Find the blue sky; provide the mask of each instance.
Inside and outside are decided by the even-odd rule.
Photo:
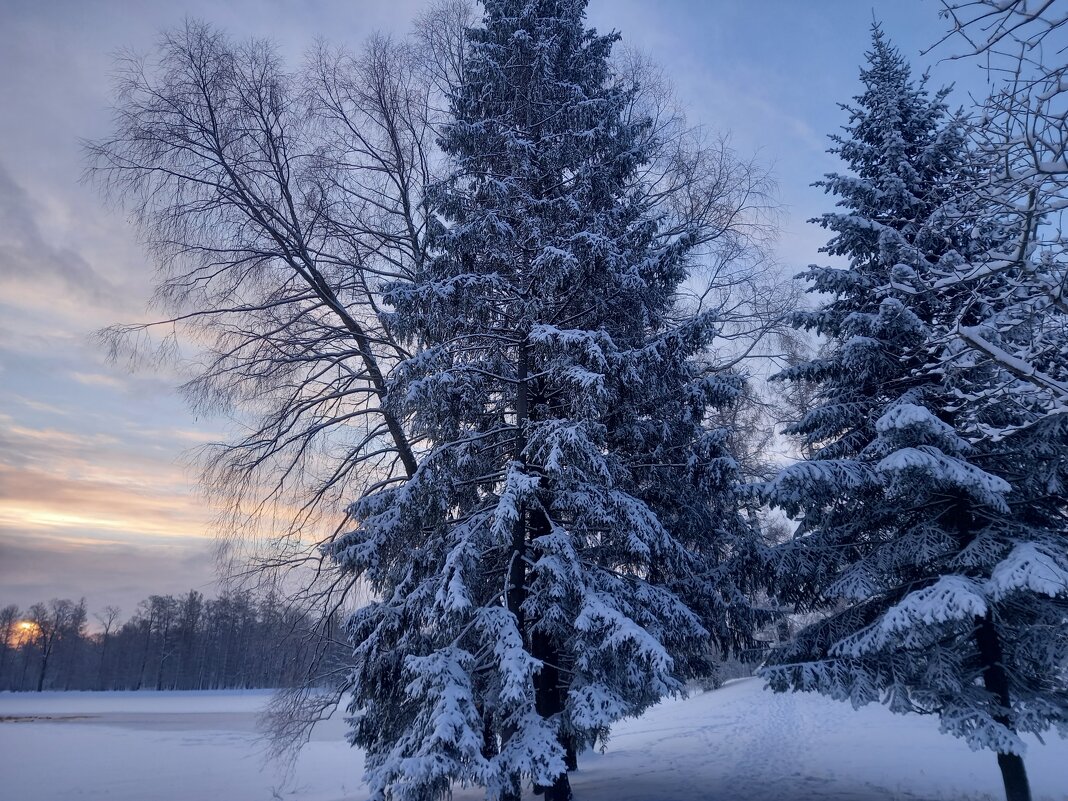
[[[149,51],[157,32],[190,16],[209,20],[237,36],[268,36],[278,41],[293,64],[317,36],[355,47],[374,29],[404,33],[421,0],[118,2],[114,0],[6,0],[0,6],[0,232],[0,603],[28,604],[55,596],[87,597],[91,609],[118,603],[126,614],[147,594],[197,588],[213,593],[212,512],[197,495],[192,449],[226,434],[227,420],[192,416],[174,390],[183,377],[179,368],[131,370],[109,362],[89,334],[107,324],[147,319],[153,269],[121,209],[105,206],[94,189],[79,182],[83,164],[78,140],[107,134],[111,54],[121,48]],[[784,277],[817,259],[824,233],[804,221],[830,208],[827,199],[809,184],[837,165],[825,141],[846,119],[838,106],[858,92],[858,73],[874,16],[919,72],[931,65],[934,85],[957,82],[956,103],[967,104],[966,90],[982,94],[983,77],[976,63],[939,61],[951,47],[922,58],[919,51],[939,40],[944,29],[937,0],[712,0],[702,1],[591,0],[590,22],[602,30],[614,28],[666,68],[692,121],[729,134],[740,156],[754,156],[775,174],[782,211],[777,257]]]

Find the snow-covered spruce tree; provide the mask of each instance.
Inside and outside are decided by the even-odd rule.
[[[949,200],[973,170],[960,123],[947,114],[943,92],[929,96],[876,26],[860,95],[836,147],[850,173],[830,175],[822,184],[842,208],[817,220],[834,234],[824,250],[849,260],[848,268],[812,267],[806,275],[814,289],[831,297],[821,308],[798,315],[798,325],[828,337],[826,353],[782,373],[781,378],[815,387],[816,403],[792,429],[813,454],[763,486],[766,499],[801,520],[794,538],[774,552],[778,598],[801,611],[825,610],[827,614],[773,654],[762,672],[774,690],[814,690],[860,705],[881,700],[893,710],[937,713],[944,730],[997,753],[1009,800],[1029,798],[1019,735],[1068,723],[1065,662],[1068,657],[1068,569],[1064,487],[1068,448],[1063,427],[1046,426],[1039,437],[1026,425],[1044,410],[1001,394],[1007,375],[997,365],[945,347],[948,332],[959,324],[981,327],[991,311],[972,287],[940,283],[954,266],[1014,235],[1003,225],[967,226]]]
[[[367,779],[375,798],[430,800],[449,796],[451,783],[485,786],[489,798],[516,798],[527,779],[554,800],[570,798],[567,769],[576,752],[605,738],[613,721],[639,712],[711,670],[709,645],[743,636],[752,614],[724,559],[752,545],[752,530],[736,503],[737,465],[727,450],[725,432],[707,427],[708,410],[737,396],[742,379],[709,368],[705,354],[717,330],[714,317],[681,310],[680,285],[688,278],[694,238],[684,229],[666,238],[641,181],[650,121],[626,115],[633,89],[613,76],[608,59],[616,37],[586,30],[584,0],[487,0],[482,26],[471,31],[461,84],[441,143],[455,170],[431,199],[437,226],[425,268],[412,283],[393,287],[391,329],[422,348],[391,377],[391,402],[428,446],[414,475],[367,495],[352,508],[359,525],[331,548],[341,566],[370,587],[376,599],[353,615],[353,741],[367,750]]]

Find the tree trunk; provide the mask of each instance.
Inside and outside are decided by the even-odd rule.
[[[102,641],[101,653],[98,671],[97,685],[99,690],[104,690],[104,674],[106,653],[108,644],[109,632],[105,631]]]
[[[577,749],[573,739],[569,737],[565,741],[565,763],[568,771],[576,771],[578,766],[577,757]]]
[[[532,637],[532,656],[542,662],[543,666],[535,678],[535,696],[537,712],[544,718],[549,718],[562,712],[564,708],[565,691],[558,667],[559,663],[559,653],[549,636],[541,632],[533,632]],[[567,771],[572,768],[569,760],[565,756],[565,769],[555,780],[551,786],[542,786],[534,788],[536,792],[544,795],[546,801],[571,801],[572,797]],[[561,734],[560,742],[567,755],[570,745]]]
[[[6,676],[5,669],[8,660],[9,652],[14,650],[9,644],[12,640],[12,633],[13,629],[9,626],[6,630],[0,633],[2,637],[2,642],[0,642],[0,691],[4,690],[4,680]]]
[[[1006,795],[1006,801],[1031,801],[1031,793],[1024,763],[1021,757],[1016,754],[999,753],[997,756],[999,767],[1001,771]]]
[[[82,641],[80,636],[76,635],[71,643],[68,651],[69,655],[68,659],[66,660],[64,690],[68,691],[71,690],[76,674],[75,666]]]
[[[993,620],[993,613],[989,610],[979,621],[975,636],[982,667],[985,688],[994,695],[1003,711],[994,716],[995,721],[1014,730],[1010,716],[1011,704],[1008,679],[1003,664],[1003,653],[998,633]],[[998,753],[997,759],[1002,775],[1007,801],[1032,801],[1029,784],[1023,760],[1018,754]]]
[[[544,718],[550,718],[563,712],[566,698],[566,683],[560,671],[560,652],[551,636],[544,632],[534,630],[531,634],[531,655],[542,663],[542,668],[535,677],[535,697],[537,712]],[[574,748],[569,748],[569,741],[559,732],[560,743],[569,759],[565,755],[565,771],[558,775],[551,786],[536,787],[536,791],[544,794],[546,801],[570,801],[572,797],[567,771],[572,769]],[[530,538],[534,539],[550,532],[550,522],[543,508],[537,508],[530,511]]]
[[[42,658],[41,667],[38,678],[36,689],[37,692],[42,692],[49,659],[49,655],[47,651],[42,653]]]
[[[168,656],[169,634],[169,625],[164,628],[162,635],[162,640],[160,648],[160,655],[157,669],[156,684],[156,690],[160,692],[163,688],[163,678],[165,667],[165,662]]]
[[[543,508],[527,509],[525,505],[520,509],[513,533],[509,570],[508,609],[515,615],[518,629],[525,642],[529,642],[531,655],[544,664],[534,680],[536,710],[545,719],[563,712],[565,689],[559,670],[559,654],[551,638],[543,632],[530,632],[522,607],[527,595],[525,562],[529,541],[549,533],[550,523]],[[526,443],[525,427],[530,415],[529,354],[525,341],[519,348],[517,367],[516,423],[518,431],[516,441],[516,459],[525,462],[524,454]],[[572,795],[566,770],[554,779],[552,786],[535,786],[535,793],[544,795],[547,801],[571,801]],[[521,791],[517,780],[513,792],[504,794],[503,801],[518,801]],[[561,737],[561,743],[567,752],[567,745]],[[512,732],[505,732],[505,740]]]
[[[150,618],[148,626],[145,640],[140,668],[138,673],[136,685],[134,689],[139,691],[142,687],[147,666],[148,655],[151,642],[151,630],[152,622]]]
[[[525,562],[527,534],[525,509],[520,505],[513,528],[509,559],[508,586],[506,596],[507,609],[515,616],[517,629],[524,642],[528,639],[523,605],[526,599],[526,566]],[[520,344],[517,361],[516,434],[515,458],[521,461],[526,447],[525,427],[528,416],[528,391],[527,382],[529,357],[526,342]],[[501,795],[502,801],[521,801],[521,777],[515,774],[512,778],[512,787]],[[509,726],[502,731],[502,739],[506,742],[515,732]]]
[[[22,647],[22,669],[18,689],[23,691],[27,686],[26,682],[30,658],[30,648]]]

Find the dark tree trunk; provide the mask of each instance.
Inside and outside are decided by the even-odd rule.
[[[522,639],[526,642],[527,634],[523,605],[526,599],[526,542],[527,538],[525,509],[520,508],[513,528],[508,567],[509,577],[506,599],[507,608],[515,617],[517,629]],[[527,382],[529,357],[526,343],[519,346],[516,373],[517,377],[516,422],[517,432],[515,450],[515,459],[522,461],[526,445],[525,428],[528,417],[528,391]],[[517,775],[512,778],[512,788],[502,794],[502,801],[521,801],[521,778]],[[506,742],[515,732],[506,727],[502,733],[502,739]]]
[[[551,636],[542,631],[533,631],[531,635],[531,655],[544,664],[535,678],[535,697],[537,712],[544,718],[550,718],[561,713],[564,709],[566,697],[566,685],[560,670],[560,653]],[[567,771],[574,769],[565,759],[566,769],[555,780],[551,786],[536,787],[536,791],[544,795],[546,801],[570,801],[572,797]],[[531,509],[530,518],[530,535],[532,539],[548,534],[552,528],[543,508]],[[567,740],[561,732],[560,741],[566,753],[569,749]]]
[[[577,750],[574,742],[570,737],[566,739],[565,746],[565,762],[568,771],[576,771],[578,766],[577,759]]]
[[[42,653],[42,660],[36,687],[36,692],[42,692],[49,659],[49,654],[47,650]]]
[[[163,688],[163,679],[165,667],[165,663],[168,656],[169,632],[169,625],[163,629],[156,680],[156,690],[160,692]]]
[[[999,767],[1001,771],[1006,795],[1006,801],[1031,801],[1031,793],[1024,763],[1021,757],[1016,754],[999,753],[997,756]]]
[[[983,671],[984,687],[994,695],[1003,711],[993,717],[997,722],[1011,729],[1013,728],[1010,716],[1011,704],[1008,679],[1003,664],[1003,652],[998,633],[993,620],[992,612],[988,610],[985,616],[979,619],[976,635],[976,640]],[[1031,793],[1023,760],[1018,754],[998,753],[997,759],[1002,775],[1007,801],[1031,801]]]
[[[976,618],[975,638],[985,689],[996,698],[1001,711],[992,716],[996,722],[1015,731],[1011,718],[1011,700],[1008,677],[1005,670],[1003,649],[993,616],[993,611],[988,608],[984,616]],[[1023,760],[1018,754],[999,753],[997,759],[1002,775],[1007,801],[1031,801],[1031,794]],[[962,497],[948,519],[957,530],[958,541],[962,547],[973,541],[976,525],[967,500]]]
[[[532,636],[532,656],[543,662],[543,667],[535,678],[535,696],[537,711],[544,718],[549,718],[562,712],[564,708],[565,691],[558,668],[559,654],[550,637],[535,631]],[[567,771],[575,769],[565,757],[565,771],[558,775],[551,786],[536,787],[536,791],[542,793],[547,801],[571,801],[572,797]],[[562,735],[560,741],[566,753],[573,752]]]
[[[543,663],[542,669],[535,677],[534,684],[536,709],[543,718],[548,718],[563,712],[566,686],[560,674],[558,649],[546,633],[530,630],[522,608],[527,596],[526,556],[530,541],[550,532],[550,522],[543,508],[525,508],[520,510],[513,532],[509,569],[508,609],[515,615],[518,629],[525,642],[529,643],[531,655]],[[518,430],[516,445],[516,458],[525,463],[526,436],[525,427],[530,415],[530,407],[541,401],[536,391],[532,393],[529,380],[529,352],[525,343],[520,346],[517,361],[516,423]],[[566,770],[549,786],[535,786],[535,793],[545,796],[546,801],[571,801],[572,795]],[[502,796],[503,801],[518,801],[521,794],[520,783],[517,776],[513,791]],[[561,742],[570,756],[573,752],[561,737]],[[572,769],[573,756],[567,760],[568,769]],[[504,732],[504,740],[510,736],[512,732]]]
[[[75,668],[82,641],[80,636],[75,635],[68,651],[68,657],[65,668],[61,668],[66,674],[64,682],[64,689],[68,691],[72,688],[77,672]]]
[[[491,759],[499,754],[499,749],[491,715],[480,705],[478,709],[483,725],[483,737],[482,754],[484,758]]]
[[[142,687],[147,666],[148,657],[151,641],[151,633],[152,621],[150,618],[146,632],[146,636],[144,644],[141,663],[136,682],[135,690],[140,690]]]
[[[20,650],[22,650],[22,667],[21,676],[18,687],[19,691],[25,689],[27,685],[27,676],[30,658],[30,649],[25,647]]]
[[[103,636],[100,659],[98,669],[97,685],[99,690],[104,690],[105,688],[104,678],[105,662],[109,637],[109,632],[106,630]]]

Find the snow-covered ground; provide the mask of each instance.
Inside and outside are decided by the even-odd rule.
[[[577,801],[871,801],[891,799],[998,799],[1002,793],[994,754],[972,752],[961,742],[938,733],[936,720],[915,716],[897,716],[875,706],[855,712],[847,705],[808,695],[779,696],[763,691],[757,680],[740,680],[715,691],[663,704],[639,719],[619,724],[605,754],[586,753],[573,780]],[[255,717],[269,696],[265,693],[140,693],[0,694],[0,798],[4,801],[62,801],[108,799],[115,801],[358,801],[367,797],[360,782],[361,757],[342,740],[344,725],[339,719],[324,723],[300,756],[288,780],[263,760]],[[1027,758],[1035,799],[1068,800],[1068,742],[1054,737],[1043,746],[1032,740]],[[456,792],[457,801],[479,799],[478,791]]]

